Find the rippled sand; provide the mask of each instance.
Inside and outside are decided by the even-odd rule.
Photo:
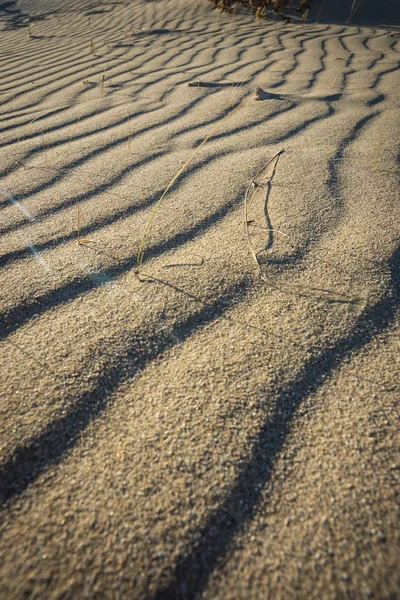
[[[260,25],[249,14],[220,15],[204,0],[145,1],[28,0],[0,4],[0,339],[2,361],[0,371],[0,598],[224,599],[362,598],[393,599],[400,597],[399,454],[399,264],[400,31],[378,22],[341,24],[328,2],[318,21],[286,24],[278,17]],[[137,252],[147,222],[158,207],[144,240],[143,262],[137,274]],[[157,200],[179,172],[160,204]]]

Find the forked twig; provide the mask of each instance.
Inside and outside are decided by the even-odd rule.
[[[256,180],[268,167],[274,160],[279,159],[280,155],[285,151],[282,149],[272,157],[260,171],[253,177],[248,186],[246,190],[244,202],[245,222],[246,233],[249,247],[252,256],[258,268],[261,278],[265,281],[267,280],[263,274],[261,266],[258,259],[252,243],[249,228],[249,224],[252,224],[248,219],[248,210],[256,193],[259,188],[256,184]],[[251,188],[253,192],[249,198]]]
[[[248,210],[251,205],[255,195],[260,188],[263,189],[262,184],[256,184],[256,180],[268,167],[276,159],[274,173],[280,156],[285,150],[280,150],[277,154],[272,157],[267,163],[253,178],[250,182],[246,190],[244,202],[245,220],[245,225],[248,243],[251,254],[257,266],[260,277],[263,281],[281,291],[291,293],[303,295],[305,290],[300,286],[291,286],[284,289],[271,282],[263,272],[255,250],[251,240],[249,225],[254,225],[254,221],[248,220]],[[321,288],[313,288],[311,291],[327,293],[335,295],[339,297],[339,302],[354,303],[364,302],[369,299],[365,297],[357,298],[350,298],[346,294],[332,290],[328,290]],[[282,235],[289,239],[289,236],[283,232],[272,228],[264,227],[260,227],[264,230]],[[319,259],[321,262],[333,267],[340,272],[336,267],[323,259]],[[329,298],[318,298],[322,299],[333,301]],[[296,248],[289,242],[290,246],[294,249]],[[250,195],[250,189],[253,189],[253,193]],[[273,174],[269,178],[271,181]]]

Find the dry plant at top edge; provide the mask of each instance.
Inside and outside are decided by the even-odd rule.
[[[271,8],[274,13],[284,13],[286,9],[292,7],[292,0],[235,0],[212,0],[208,0],[213,3],[213,9],[218,9],[222,12],[227,12],[234,15],[239,5],[240,5],[250,8],[254,13],[257,19],[261,21],[267,16],[267,11]],[[311,8],[312,0],[298,0],[297,12],[304,13],[308,12]]]

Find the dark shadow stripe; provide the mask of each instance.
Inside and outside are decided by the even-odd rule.
[[[89,236],[95,232],[119,222],[128,219],[137,213],[152,207],[160,198],[165,188],[161,188],[137,204],[131,205],[121,211],[117,211],[105,216],[90,223],[79,230],[82,237]],[[130,167],[119,174],[118,177],[110,181],[104,186],[70,199],[67,205],[72,206],[82,201],[86,201],[102,192],[107,193],[108,185],[114,185],[128,173],[132,174],[133,168]],[[45,242],[34,244],[35,250],[39,253],[55,248],[63,244],[77,239],[77,232],[73,231],[65,235],[55,237]],[[28,245],[26,247],[0,255],[0,268],[4,267],[14,261],[32,258],[32,253]],[[175,183],[175,190],[185,181],[187,177],[191,176],[217,157],[213,155],[209,155],[200,162],[187,168],[185,172]],[[156,160],[160,155],[146,159],[145,163],[151,160]],[[224,158],[227,153],[222,155],[219,153],[218,158]],[[204,219],[212,218],[212,214]],[[67,203],[63,203],[64,208]]]
[[[251,281],[246,277],[225,291],[215,302],[203,305],[201,309],[182,321],[174,324],[172,331],[166,334],[158,331],[131,334],[125,351],[115,356],[111,355],[103,374],[96,382],[94,389],[86,392],[80,397],[62,418],[49,424],[42,433],[17,448],[12,456],[0,467],[0,507],[21,493],[52,465],[59,463],[67,452],[73,448],[88,425],[101,415],[109,405],[111,395],[119,386],[123,380],[132,378],[150,362],[178,343],[183,342],[198,330],[222,316],[239,301],[242,301],[251,285]]]
[[[250,457],[224,501],[208,517],[204,526],[197,532],[193,532],[192,538],[177,558],[173,574],[165,585],[161,585],[154,595],[152,600],[193,600],[200,597],[217,565],[225,555],[232,540],[243,528],[246,523],[254,517],[264,489],[271,476],[274,464],[285,443],[297,410],[304,400],[316,392],[341,364],[348,357],[373,340],[375,335],[388,329],[393,323],[400,304],[400,246],[390,259],[391,288],[386,297],[373,306],[363,311],[350,335],[343,337],[331,347],[307,361],[301,371],[291,383],[277,393],[273,414],[265,423],[259,433]]]
[[[124,136],[91,152],[60,169],[60,173],[17,197],[20,201],[54,185],[60,177],[64,177],[77,166],[81,166],[93,157],[128,141],[129,136]],[[162,152],[124,168],[119,175],[109,182],[66,201],[37,213],[36,218],[41,219],[70,207],[85,199],[86,200],[109,188],[113,184],[121,180],[127,172],[163,154]],[[170,123],[183,116],[201,100],[201,98],[193,101],[178,114],[160,123],[156,123],[135,132],[135,136],[143,134]],[[187,133],[213,125],[224,118],[229,113],[220,114],[206,121],[186,127],[180,130],[176,137],[183,136]],[[0,234],[10,233],[31,226],[30,222],[25,220],[5,226],[0,230]],[[67,143],[64,139],[50,144],[46,145],[29,152],[24,158],[30,157],[52,147],[59,146]],[[331,115],[328,109],[328,115],[324,115],[306,122],[306,124],[301,123],[298,127],[284,135],[283,139],[290,137],[317,120]],[[218,140],[222,137],[226,137],[245,129],[241,127],[229,131],[225,134],[215,134],[210,141]],[[268,117],[269,122],[291,108],[274,111]],[[86,133],[72,138],[72,141],[86,138]],[[0,208],[5,207],[10,203],[6,200],[0,203]],[[260,124],[260,119],[251,123],[252,127]],[[7,169],[7,175],[17,169]],[[122,119],[117,125],[122,125],[126,119]],[[133,116],[142,116],[142,112]],[[19,256],[23,251],[17,251]],[[232,108],[238,105],[237,101]],[[113,123],[109,128],[115,127]]]
[[[259,63],[259,61],[254,60],[248,61],[246,63],[227,71],[224,75],[225,78],[230,75],[234,74],[238,70],[242,69],[243,67],[248,66]],[[50,127],[50,128],[44,130],[37,133],[21,138],[21,142],[34,137],[39,139],[43,133],[54,131],[54,128]],[[142,88],[137,91],[138,94],[142,93],[147,87],[158,83],[166,77],[164,75],[153,81],[150,83],[146,83],[142,85]],[[209,70],[206,72],[209,78],[214,71],[219,72],[221,68],[219,65],[212,68],[213,60],[208,64],[204,66],[209,66]],[[110,126],[104,126],[106,127],[99,128],[95,130],[91,130],[90,135],[92,135],[99,131],[104,131],[110,128]],[[63,141],[60,142],[55,142],[46,146],[47,149],[61,144]],[[252,74],[253,77],[258,74],[265,69],[265,65]],[[270,55],[275,54],[274,53],[283,51],[284,47],[276,49],[270,52]],[[6,145],[16,143],[17,139],[3,144]],[[83,136],[77,136],[71,139],[73,140],[78,139]],[[24,158],[24,160],[28,158],[31,154],[27,154]],[[104,69],[99,69],[98,74],[102,73]],[[214,49],[214,54],[218,53],[218,49]],[[135,68],[141,68],[142,64],[140,64]],[[14,127],[20,126],[24,126],[24,124],[19,124]],[[113,71],[111,75],[112,78],[115,74]],[[65,127],[64,122],[60,127]],[[111,110],[109,106],[105,110]],[[213,119],[207,122],[212,123]],[[144,73],[143,75],[148,75],[148,73]],[[135,115],[131,115],[132,119]],[[125,121],[123,119],[121,122]],[[76,119],[73,121],[76,122]],[[245,50],[241,51],[244,52]],[[114,124],[110,125],[113,126]]]
[[[101,193],[107,193],[112,188],[120,183],[127,175],[131,175],[134,171],[147,164],[165,155],[163,151],[158,153],[146,156],[145,158],[127,166],[111,178],[105,183],[98,184],[98,186],[59,203],[58,205],[43,210],[35,215],[35,219],[39,221],[77,205],[81,202],[89,200]],[[9,225],[0,230],[0,234],[6,234],[32,227],[32,222],[26,218],[24,220]],[[54,177],[52,182],[62,178],[63,172]],[[8,206],[12,206],[10,200],[6,200]],[[47,188],[47,182],[42,187]],[[17,199],[20,202],[22,194]],[[136,205],[139,208],[143,203]]]
[[[335,154],[331,157],[328,163],[329,177],[326,185],[330,193],[336,200],[336,209],[343,215],[344,205],[340,192],[341,192],[341,185],[339,172],[340,162],[344,157],[345,151],[352,142],[356,140],[362,130],[382,113],[378,112],[373,112],[375,113],[370,113],[358,120],[352,128],[349,134],[342,139]]]
[[[319,58],[321,65],[318,69],[314,70],[311,74],[311,77],[304,88],[309,90],[313,88],[317,82],[318,76],[326,70],[325,59],[328,55],[326,48],[327,39],[323,39],[321,43],[321,47],[322,53],[320,58]]]
[[[58,288],[45,293],[31,301],[19,304],[7,312],[0,315],[0,340],[4,339],[34,317],[38,317],[55,307],[63,305],[92,290],[98,286],[89,276],[83,278],[76,278],[64,284]],[[161,255],[165,252],[183,245],[197,236],[203,234],[232,211],[242,199],[236,198],[199,222],[185,232],[181,232],[170,238],[148,249],[145,253],[145,261]],[[126,259],[118,264],[97,273],[98,280],[116,278],[136,267],[137,255],[135,251]]]
[[[62,71],[58,70],[58,74],[67,70],[67,73],[57,78],[55,73],[49,73],[48,76],[45,70],[45,77],[52,75],[56,76],[49,81],[42,82],[43,76],[39,80],[35,78],[36,90],[42,90],[41,102],[55,94],[60,92],[79,82],[82,77],[77,77],[71,82],[68,78],[78,75],[82,75],[83,69],[92,66],[92,57],[85,57],[83,60],[78,53],[78,58],[68,58],[68,61],[73,63],[71,67],[64,65]],[[18,98],[27,94],[30,94],[31,90],[27,88],[16,92],[8,97],[3,105],[14,101]],[[181,48],[176,49],[176,44],[171,44],[176,51],[168,60],[179,56],[182,52]],[[100,66],[107,62],[107,58],[99,57],[99,60],[96,60],[96,66]],[[167,48],[163,46],[158,56],[165,56]],[[55,79],[58,83],[63,81],[62,85],[58,85],[49,90],[49,87],[54,86]],[[76,99],[85,92],[83,89],[81,92],[75,95]],[[135,68],[139,68],[146,63],[146,58],[142,63]],[[188,43],[183,41],[178,46]],[[193,46],[196,46],[197,42],[193,42]],[[195,54],[197,49],[195,47],[193,53]],[[123,54],[117,58],[122,59]],[[98,73],[102,71],[100,67]],[[39,72],[43,74],[43,69]]]
[[[400,70],[400,63],[392,68],[381,71],[377,74],[375,80],[373,84],[370,85],[371,89],[376,89],[382,78],[386,75]]]
[[[5,338],[34,317],[38,316],[57,306],[62,305],[72,300],[96,287],[93,281],[86,277],[72,280],[56,289],[48,292],[28,303],[19,304],[5,314],[0,315],[0,340]],[[146,260],[159,256],[165,252],[182,245],[204,232],[213,225],[222,219],[235,208],[241,198],[237,198],[202,220],[185,232],[179,233],[165,241],[149,249],[144,256]],[[338,174],[338,167],[334,159],[342,157],[345,149],[359,134],[362,129],[380,113],[374,113],[359,120],[352,129],[350,134],[345,137],[340,144],[337,152],[329,163],[330,177],[326,185],[332,194],[339,191],[339,196],[336,200],[336,210],[340,218],[342,211],[342,200],[340,196],[340,182]],[[118,277],[136,266],[136,252],[125,260],[111,268],[98,273],[107,277]]]

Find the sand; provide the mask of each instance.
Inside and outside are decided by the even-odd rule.
[[[243,9],[233,16],[213,11],[207,1],[28,0],[0,5],[0,231],[0,363],[0,598],[192,599],[399,598],[400,590],[399,283],[400,36],[395,2],[380,11],[358,12],[347,26],[344,4],[320,3],[318,19],[285,23],[279,16],[260,25]],[[144,260],[137,274],[137,253],[145,226],[156,205],[157,210],[144,241]],[[159,205],[157,201],[182,166],[186,165]],[[263,175],[256,174],[280,151]]]

